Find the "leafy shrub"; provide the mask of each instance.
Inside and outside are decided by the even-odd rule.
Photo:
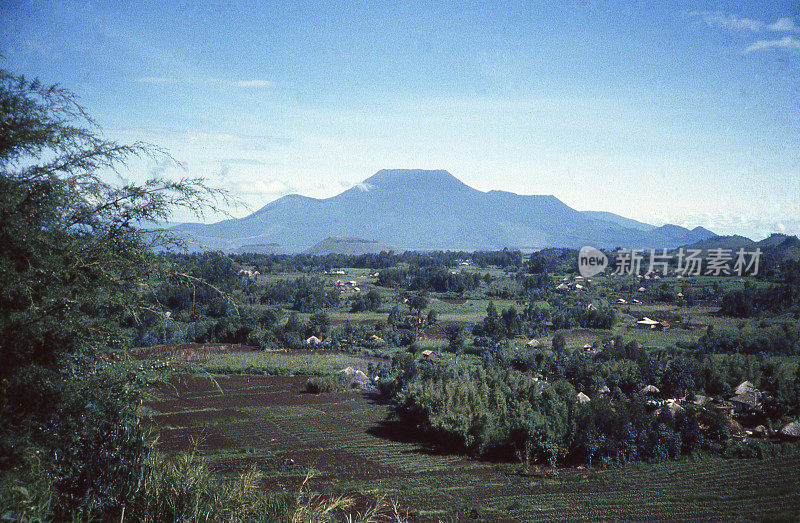
[[[328,377],[312,377],[307,380],[305,387],[306,392],[315,394],[332,392],[331,391],[333,388],[332,380]]]

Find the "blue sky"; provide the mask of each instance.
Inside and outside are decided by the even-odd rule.
[[[771,231],[800,232],[800,8],[791,2],[538,2],[251,2],[31,2],[9,0],[0,6],[0,49],[7,69],[72,89],[110,137],[123,141],[144,140],[167,148],[189,171],[239,195],[249,205],[232,211],[241,216],[291,191],[322,198],[336,194],[383,168],[443,168],[480,190],[501,189],[527,194],[552,194],[579,210],[606,210],[653,223],[668,222],[760,237]],[[124,176],[139,180],[154,172],[179,177],[180,171],[163,165],[136,162]]]

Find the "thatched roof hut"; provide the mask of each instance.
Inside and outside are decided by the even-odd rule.
[[[728,399],[733,406],[736,412],[746,412],[760,408],[761,402],[761,395],[757,392],[749,391],[738,395]]]
[[[372,335],[369,340],[369,343],[374,346],[383,346],[387,344],[387,342],[383,339],[376,335]]]
[[[742,425],[735,420],[729,418],[728,423],[731,437],[738,438],[743,438],[746,436],[746,432]]]
[[[734,391],[736,395],[741,395],[750,392],[754,392],[757,390],[754,386],[750,381],[745,381],[736,386]]]
[[[659,390],[656,386],[649,384],[648,384],[641,389],[640,393],[645,394],[659,394],[660,392],[660,388]]]
[[[341,370],[352,382],[360,385],[370,384],[370,380],[368,376],[362,371],[349,366]]]
[[[791,440],[800,439],[800,421],[796,420],[788,423],[782,426],[779,431],[779,434],[782,439],[789,439]]]
[[[583,404],[591,401],[591,400],[587,395],[582,392],[579,392],[576,397],[577,402]]]

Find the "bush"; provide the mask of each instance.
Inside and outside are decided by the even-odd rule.
[[[334,377],[328,376],[316,376],[308,379],[305,386],[305,392],[314,394],[327,393],[344,389],[346,381],[338,376]]]
[[[305,388],[305,392],[316,394],[322,393],[326,393],[331,391],[331,383],[328,378],[316,377],[312,377],[307,380]]]

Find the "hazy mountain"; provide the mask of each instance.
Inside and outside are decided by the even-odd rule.
[[[624,217],[610,212],[600,211],[581,211],[584,215],[591,219],[615,223],[624,227],[645,231],[650,231],[657,228],[657,226]]]
[[[740,248],[744,248],[749,250],[754,249],[759,245],[756,242],[746,237],[738,235],[728,235],[724,236],[717,236],[682,246],[686,249],[698,249],[702,250],[715,249],[719,248],[736,250]]]
[[[684,249],[698,249],[706,251],[719,248],[728,249],[736,253],[739,249],[743,248],[748,252],[754,251],[756,248],[760,248],[764,256],[778,261],[791,260],[800,260],[800,241],[797,237],[773,232],[769,237],[757,242],[746,237],[737,235],[718,236],[700,241],[684,246]]]
[[[711,232],[701,228],[690,230],[679,226],[667,225],[646,230],[647,223],[635,222],[635,227],[627,226],[624,218],[608,213],[585,213],[572,209],[552,195],[522,195],[501,191],[482,192],[468,186],[444,170],[382,170],[354,187],[330,198],[318,199],[297,195],[288,195],[268,204],[247,217],[210,224],[185,224],[179,227],[195,236],[198,242],[215,248],[234,249],[246,244],[265,244],[276,243],[293,252],[301,252],[329,237],[372,238],[375,242],[395,246],[403,250],[468,250],[514,248],[532,250],[548,247],[579,247],[586,245],[601,247],[672,248],[713,236]]]
[[[800,261],[800,239],[796,236],[779,235],[782,236],[786,236],[784,240],[777,244],[773,244],[768,246],[765,251],[773,255],[776,259],[784,261],[787,260]]]
[[[388,245],[358,238],[350,238],[328,237],[305,251],[306,254],[321,255],[334,254],[357,255],[394,251],[398,249]]]
[[[248,253],[255,254],[288,254],[288,251],[284,248],[276,243],[271,243],[269,244],[248,244],[232,249],[232,252],[238,254]]]
[[[768,237],[758,242],[758,246],[763,247],[761,248],[776,246],[782,243],[786,240],[792,238],[798,239],[795,237],[784,234],[778,233],[773,233]]]

